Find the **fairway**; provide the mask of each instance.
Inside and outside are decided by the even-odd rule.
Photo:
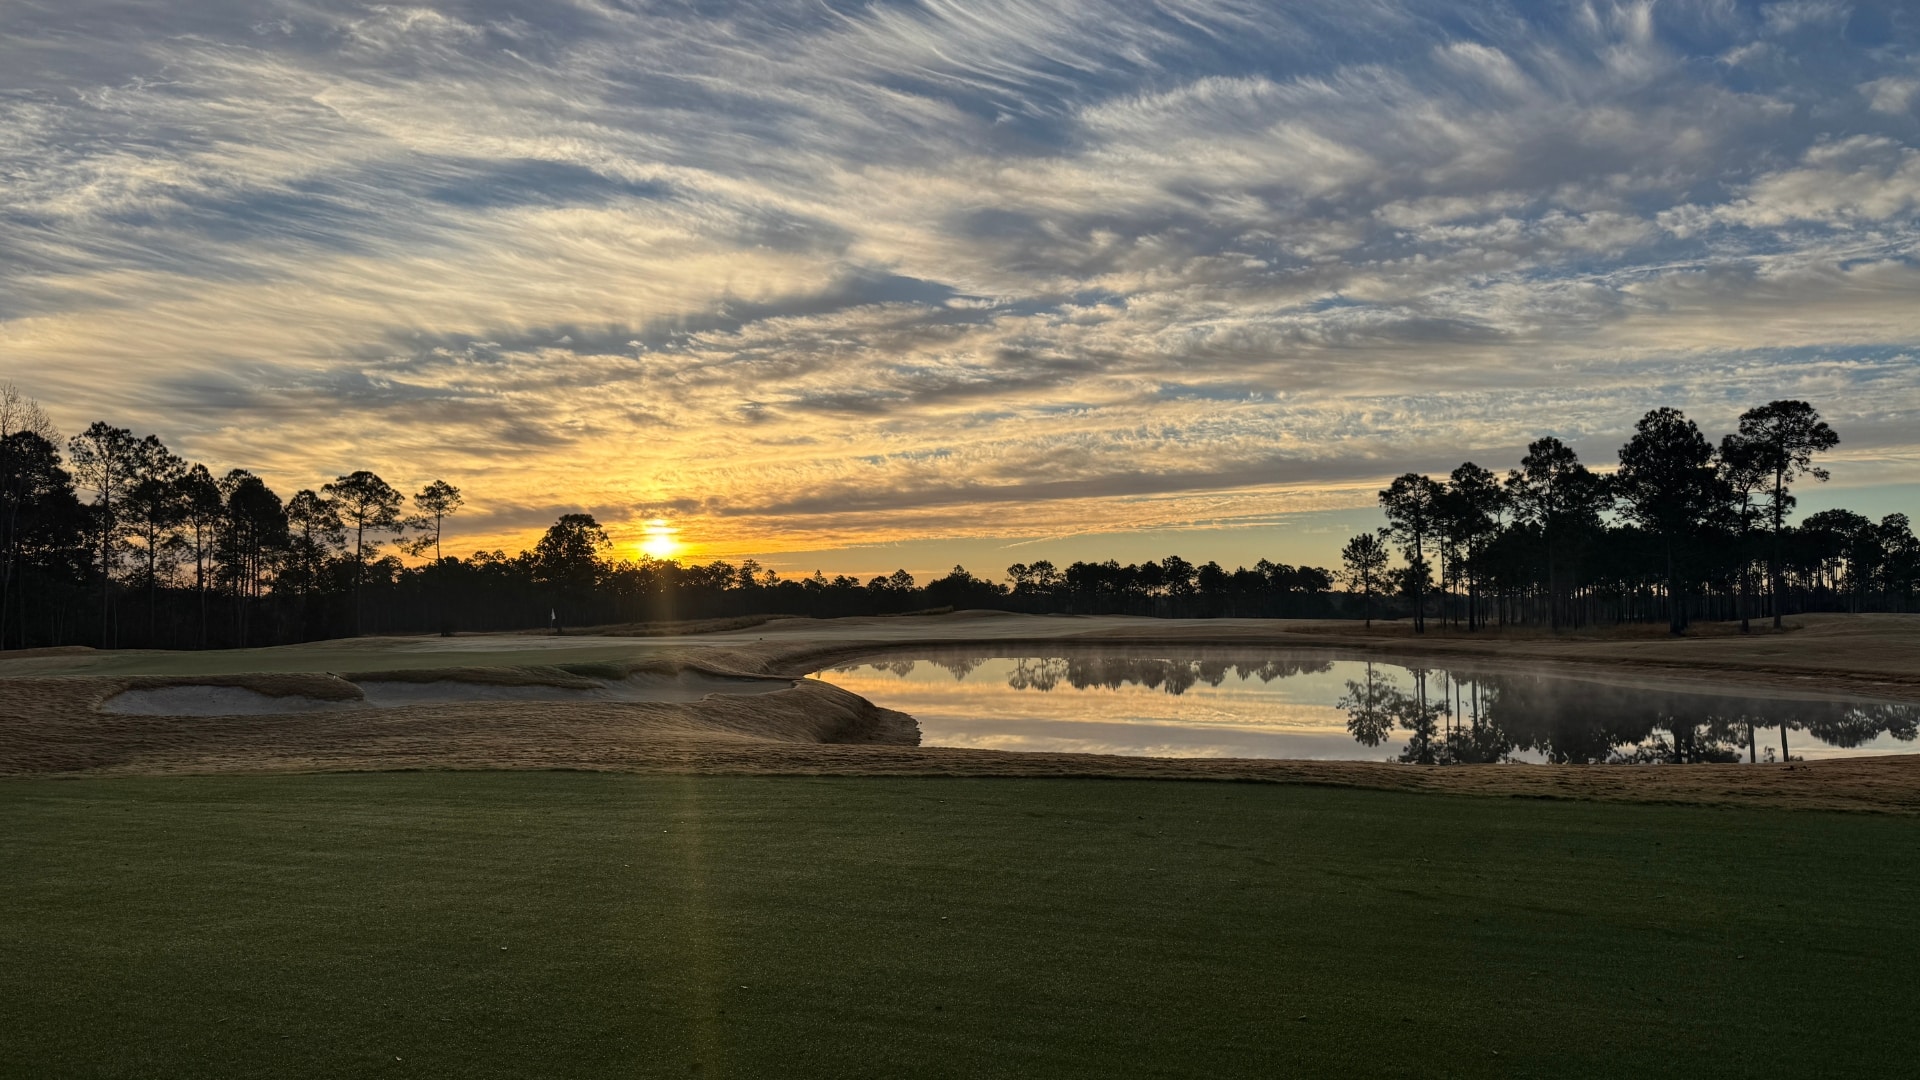
[[[1289,786],[1131,781],[639,777],[561,773],[408,774],[10,781],[1,786],[0,1072],[17,1076],[1013,1076],[1224,1075],[1709,1076],[1897,1074],[1920,1052],[1912,1025],[1920,944],[1909,902],[1920,893],[1920,826],[1904,817],[1479,799]]]

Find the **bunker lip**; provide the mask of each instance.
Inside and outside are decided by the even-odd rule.
[[[98,712],[121,715],[196,717],[256,716],[372,708],[495,703],[694,702],[712,695],[757,695],[793,688],[793,679],[712,671],[698,665],[651,664],[591,666],[598,678],[560,667],[413,669],[345,675],[240,675],[217,677],[144,678],[125,680],[124,688],[108,693],[95,706]]]

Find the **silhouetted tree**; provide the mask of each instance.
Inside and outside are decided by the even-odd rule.
[[[987,580],[973,576],[962,566],[956,565],[948,575],[929,582],[925,589],[926,600],[930,605],[960,608],[990,604],[1008,593],[1005,588]]]
[[[1362,593],[1365,625],[1370,627],[1372,603],[1375,590],[1387,567],[1389,556],[1381,537],[1369,532],[1363,532],[1350,538],[1341,552],[1345,579],[1349,591],[1356,588]]]
[[[1007,574],[1013,584],[1013,595],[1026,597],[1050,597],[1064,584],[1062,575],[1049,560],[1038,560],[1030,565],[1018,563],[1008,567]]]
[[[1773,625],[1777,630],[1782,626],[1783,606],[1781,570],[1786,517],[1793,504],[1790,486],[1801,477],[1810,476],[1821,482],[1829,478],[1829,472],[1812,464],[1814,455],[1828,451],[1838,444],[1839,438],[1809,403],[1796,400],[1777,400],[1742,413],[1736,437],[1741,445],[1739,452],[1758,470],[1771,479],[1767,494],[1767,510],[1772,536],[1769,564],[1769,585],[1773,607]]]
[[[1737,561],[1738,615],[1742,634],[1749,633],[1752,596],[1752,531],[1760,513],[1753,500],[1770,480],[1769,470],[1758,449],[1734,433],[1722,437],[1718,457],[1719,480],[1727,502],[1724,507],[1726,529],[1734,537],[1733,553]]]
[[[1883,517],[1879,524],[1880,540],[1884,554],[1883,575],[1883,588],[1888,600],[1897,597],[1897,610],[1912,611],[1915,589],[1920,586],[1920,538],[1913,533],[1911,519],[1906,514],[1894,513]]]
[[[1550,436],[1531,442],[1519,468],[1510,472],[1506,484],[1509,502],[1519,519],[1540,529],[1547,570],[1549,621],[1556,630],[1564,623],[1566,589],[1561,583],[1571,546],[1585,534],[1598,529],[1608,502],[1606,483],[1580,463],[1575,452],[1559,440]]]
[[[405,528],[399,513],[403,497],[375,473],[360,469],[322,486],[322,492],[333,504],[344,525],[354,535],[355,634],[362,632],[364,616],[363,587],[366,578],[367,553],[381,546],[377,538],[369,543],[368,533],[399,533]]]
[[[1427,543],[1436,534],[1441,523],[1441,485],[1426,476],[1416,473],[1407,473],[1395,479],[1378,497],[1388,522],[1388,535],[1402,546],[1409,570],[1403,578],[1403,589],[1413,604],[1413,626],[1416,633],[1425,632],[1424,611],[1429,565],[1425,557]]]
[[[1180,556],[1171,555],[1163,558],[1157,565],[1160,572],[1157,587],[1164,589],[1167,595],[1174,597],[1184,597],[1195,591],[1198,571],[1194,565]]]
[[[157,635],[158,592],[165,567],[170,574],[181,539],[176,531],[186,517],[179,482],[186,472],[186,463],[167,449],[155,435],[148,435],[136,446],[132,459],[132,471],[125,505],[130,531],[139,544],[140,569],[135,584],[144,584],[148,593],[149,645]]]
[[[56,448],[61,440],[48,415],[38,402],[25,394],[12,382],[0,383],[0,441],[19,432],[33,433]]]
[[[26,566],[37,563],[48,568],[58,563],[57,552],[78,548],[84,515],[54,443],[32,429],[17,429],[0,439],[0,531],[0,556],[5,562],[0,568],[0,648],[5,647],[7,614],[14,606],[21,612],[20,643],[26,645],[24,585]]]
[[[182,522],[186,528],[195,566],[194,582],[199,614],[199,647],[208,646],[208,597],[210,590],[210,572],[215,554],[217,540],[226,511],[225,498],[217,482],[203,464],[195,463],[176,482],[178,503]]]
[[[59,437],[44,409],[10,382],[0,384],[0,475],[7,484],[5,520],[0,522],[8,540],[0,553],[0,629],[0,649],[5,645],[5,619],[18,559],[17,538],[20,534],[20,515],[45,495],[38,494],[55,474],[66,479],[61,486],[70,487],[71,479],[59,466]],[[14,436],[31,436],[39,441],[18,439]]]
[[[1507,503],[1506,494],[1494,473],[1471,462],[1465,462],[1452,471],[1440,505],[1444,525],[1461,549],[1461,564],[1467,580],[1468,627],[1475,630],[1479,625],[1479,585],[1483,555],[1487,544],[1499,531],[1501,514]]]
[[[302,489],[287,503],[287,516],[290,536],[289,551],[289,578],[301,598],[304,607],[312,593],[319,588],[328,564],[345,550],[345,524],[332,501],[323,498],[311,489]]]
[[[549,590],[553,598],[555,629],[561,629],[561,611],[593,588],[601,572],[603,554],[613,546],[608,536],[592,515],[584,513],[568,513],[560,518],[546,530],[532,553],[535,581]]]
[[[431,548],[436,564],[442,559],[442,538],[445,519],[458,511],[465,503],[460,489],[442,480],[435,480],[413,496],[412,501],[416,515],[408,520],[408,526],[416,531],[416,536],[407,544],[408,552],[420,558]]]
[[[129,430],[96,421],[69,443],[69,458],[73,475],[80,486],[92,493],[92,529],[101,579],[100,636],[101,647],[112,647],[111,590],[116,548],[124,534],[123,503],[135,477],[139,444]]]
[[[1868,593],[1877,585],[1886,556],[1880,527],[1870,519],[1852,511],[1835,508],[1811,515],[1800,526],[1802,547],[1822,563],[1830,567],[1836,587],[1848,596],[1848,609],[1857,612],[1865,607]]]
[[[272,571],[288,540],[287,518],[282,501],[259,477],[244,469],[232,469],[218,482],[227,506],[218,540],[217,554],[234,601],[235,633],[240,646],[250,645],[253,608],[269,586]]]
[[[1712,445],[1678,409],[1660,408],[1648,412],[1636,425],[1635,434],[1619,451],[1620,466],[1611,480],[1613,492],[1621,499],[1626,517],[1657,537],[1663,547],[1670,633],[1677,635],[1686,629],[1685,586],[1676,566],[1675,548],[1693,538],[1720,500]]]

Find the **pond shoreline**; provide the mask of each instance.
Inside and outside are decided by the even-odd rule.
[[[1792,663],[1721,656],[1668,656],[1628,653],[1606,640],[1501,637],[1496,630],[1481,637],[1454,634],[1374,636],[1293,628],[1284,621],[1242,621],[1225,631],[1212,621],[1164,622],[1152,631],[1095,629],[1080,633],[1017,635],[941,635],[912,640],[893,638],[859,639],[765,651],[760,670],[767,674],[800,677],[829,666],[888,651],[916,647],[1008,649],[1130,645],[1193,648],[1298,648],[1370,654],[1383,660],[1398,656],[1483,662],[1575,677],[1598,673],[1694,681],[1727,681],[1758,689],[1846,694],[1893,702],[1920,703],[1920,648],[1915,648],[1915,667],[1909,671],[1844,666],[1850,658],[1819,649],[1808,661]],[[1920,639],[1920,615],[1910,617]]]
[[[134,679],[82,673],[91,665],[120,659],[78,656],[64,677],[0,678],[0,776],[256,773],[465,769],[554,769],[688,774],[1087,777],[1327,784],[1470,795],[1920,813],[1920,754],[1830,759],[1809,764],[1612,767],[1467,765],[1437,767],[1367,762],[1135,758],[920,747],[911,719],[830,687],[812,684],[750,698],[720,696],[687,703],[605,702],[540,706],[501,702],[227,719],[107,716],[95,706]],[[791,620],[695,638],[627,639],[619,644],[650,663],[695,665],[716,674],[799,676],[831,661],[904,646],[983,646],[1148,643],[1388,651],[1574,668],[1709,677],[1745,686],[1827,690],[1898,701],[1920,702],[1920,617],[1817,617],[1795,621],[1805,628],[1751,640],[1432,640],[1413,644],[1405,632],[1362,635],[1340,625],[1244,621],[1195,623],[963,613],[955,616],[821,621]],[[280,670],[364,669],[363,656],[385,650],[404,653],[409,668],[433,667],[431,639],[367,639],[271,652]],[[526,662],[559,662],[559,647],[605,651],[609,642],[528,640],[540,647]],[[507,656],[517,637],[470,641],[443,665],[468,664],[477,644]],[[181,666],[233,661],[185,654]]]
[[[1914,752],[1920,705],[1793,686],[1785,689],[1674,675],[1649,677],[1598,666],[1553,668],[1482,657],[1436,656],[1334,647],[1170,644],[1132,641],[1093,643],[896,646],[817,670],[811,677],[917,718],[927,746],[1137,756],[1376,761],[1431,764],[1628,763],[1785,760],[1788,745],[1796,760]]]

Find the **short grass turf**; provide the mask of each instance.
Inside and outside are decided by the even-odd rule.
[[[1920,1049],[1912,1018],[1920,1001],[1920,824],[1909,818],[1454,798],[1340,789],[1175,782],[708,778],[547,773],[419,773],[4,782],[0,794],[0,1074],[31,1077],[1192,1076],[1910,1076]]]

